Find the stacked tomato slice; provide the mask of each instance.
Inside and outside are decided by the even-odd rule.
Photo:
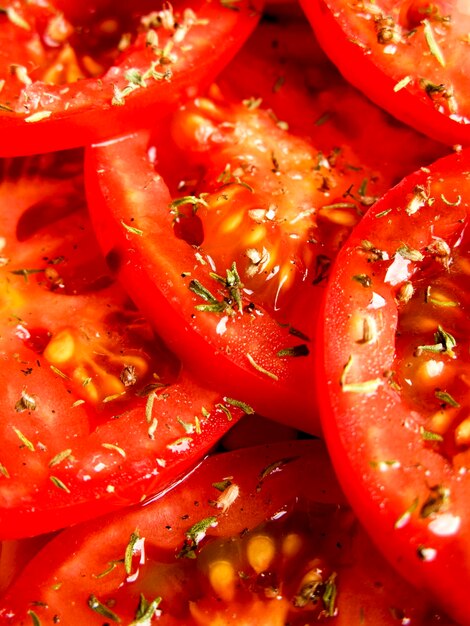
[[[254,624],[468,624],[465,590],[470,581],[467,516],[469,427],[468,318],[470,159],[464,148],[468,125],[465,90],[469,12],[460,2],[338,2],[313,0],[303,3],[321,44],[346,77],[408,125],[394,119],[345,81],[325,55],[297,4],[262,7],[244,0],[166,4],[145,0],[134,3],[9,0],[0,10],[0,164],[0,343],[2,391],[0,406],[0,624]]]

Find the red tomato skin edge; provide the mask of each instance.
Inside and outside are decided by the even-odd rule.
[[[140,268],[139,280],[141,301],[137,294],[132,294],[133,299],[150,321],[155,317],[155,310],[164,324],[161,329],[167,345],[178,355],[194,376],[203,378],[209,386],[220,391],[225,395],[244,401],[262,415],[313,435],[321,433],[313,387],[305,390],[305,396],[301,397],[286,384],[275,382],[263,375],[257,376],[255,386],[253,372],[248,373],[240,366],[232,367],[228,376],[226,368],[226,356],[218,352],[215,348],[190,326],[184,316],[168,301],[171,296],[171,280],[168,281],[167,294],[155,287],[152,267],[148,267],[146,261],[137,249],[131,248],[110,207],[116,200],[112,189],[95,173],[107,168],[112,169],[112,153],[115,148],[119,152],[119,144],[129,139],[132,146],[129,150],[128,161],[130,169],[146,157],[147,133],[119,138],[106,144],[93,146],[85,152],[85,171],[88,202],[100,208],[90,212],[104,255],[125,245],[128,253],[128,262],[120,263],[117,276],[125,287],[136,280],[135,267]],[[148,298],[142,294],[152,294]],[[159,284],[165,281],[160,277]]]
[[[469,570],[466,555],[459,552],[458,542],[438,550],[435,560],[424,563],[419,570],[416,566],[416,550],[419,545],[425,545],[429,535],[415,529],[412,524],[407,524],[398,531],[394,525],[393,515],[384,504],[384,497],[378,497],[376,489],[373,497],[366,480],[362,480],[357,452],[350,455],[343,453],[347,447],[359,450],[360,442],[354,443],[354,433],[338,425],[335,409],[335,397],[339,389],[339,376],[333,377],[328,367],[338,359],[329,357],[330,350],[326,350],[325,328],[329,328],[327,334],[331,336],[337,328],[334,312],[341,306],[341,299],[345,297],[339,285],[332,284],[336,288],[332,298],[330,288],[325,292],[318,319],[318,348],[316,354],[316,384],[323,434],[338,481],[357,517],[379,550],[399,573],[418,590],[427,590],[452,619],[463,626],[470,626],[470,616],[468,610],[468,589],[465,584],[455,585],[459,569]],[[427,167],[425,172],[419,170],[406,177],[386,194],[386,206],[399,206],[404,196],[424,180],[429,172]],[[344,253],[352,245],[366,238],[366,233],[360,232],[361,222],[354,230],[343,246]],[[445,176],[446,168],[438,169],[440,163],[454,157],[451,155],[438,160],[431,166],[431,172]],[[462,169],[470,167],[470,150],[454,156],[462,160]],[[330,271],[332,277],[342,265],[341,252]],[[328,299],[337,300],[334,309]],[[460,543],[466,540],[460,536]],[[374,213],[380,211],[374,207]]]
[[[264,445],[211,456],[198,466],[194,472],[187,473],[162,494],[165,504],[174,510],[171,535],[164,537],[167,532],[162,526],[161,540],[164,545],[180,540],[182,544],[188,525],[185,516],[195,498],[201,502],[201,517],[214,514],[214,508],[210,505],[205,493],[215,477],[231,475],[237,467],[237,482],[243,494],[251,494],[230,507],[230,514],[219,517],[219,525],[210,531],[213,536],[232,536],[242,533],[247,527],[254,528],[279,511],[292,499],[290,490],[294,481],[297,486],[296,493],[301,497],[327,504],[343,504],[345,500],[336,480],[327,456],[323,443],[318,440],[303,440]],[[12,605],[31,595],[31,580],[41,584],[41,572],[59,571],[64,555],[69,555],[75,550],[79,552],[90,537],[105,532],[108,527],[116,525],[122,519],[122,534],[128,537],[126,525],[147,510],[151,520],[154,515],[151,508],[155,507],[155,520],[160,523],[158,497],[151,499],[143,507],[134,506],[63,531],[51,540],[32,560],[7,593],[13,600]],[[273,472],[264,479],[259,477],[273,462],[287,460],[285,467]]]
[[[123,468],[120,474],[95,485],[95,492],[89,489],[82,496],[73,488],[70,495],[72,499],[68,504],[60,490],[49,492],[57,496],[57,501],[61,504],[56,506],[53,496],[47,499],[46,507],[41,508],[41,502],[26,502],[23,508],[0,508],[0,540],[35,536],[69,527],[130,506],[161,493],[177,482],[198,464],[217,444],[223,434],[243,416],[243,412],[233,406],[232,419],[229,423],[225,414],[215,414],[205,426],[201,433],[192,435],[193,441],[190,450],[184,453],[167,449],[155,452],[154,457],[163,457],[167,465],[158,474],[133,477],[133,466]],[[208,391],[204,389],[190,376],[183,373],[180,380],[181,385],[187,394],[207,398]],[[113,482],[116,491],[109,495],[105,490],[107,482]],[[150,470],[156,463],[150,459],[144,459]],[[211,391],[212,397],[210,403],[216,404],[218,395]],[[172,392],[176,399],[177,390]]]
[[[438,112],[432,104],[418,99],[404,88],[394,92],[396,82],[381,71],[361,47],[348,40],[327,4],[324,0],[299,0],[309,20],[319,42],[324,51],[346,79],[376,104],[404,123],[435,140],[450,146],[470,144],[470,124],[462,124]]]
[[[214,36],[216,48],[213,54],[197,58],[186,71],[176,73],[169,84],[156,84],[154,89],[150,88],[141,89],[130,96],[122,106],[103,104],[98,87],[95,101],[90,97],[87,107],[82,106],[71,113],[63,111],[43,120],[31,123],[26,122],[23,115],[6,112],[0,114],[0,157],[24,156],[84,146],[139,129],[151,124],[167,110],[197,94],[203,87],[208,86],[238,51],[257,25],[261,13],[263,0],[256,0],[253,4],[253,8],[243,7],[238,11],[227,9],[230,13],[230,28],[223,24],[223,28],[218,27],[209,2],[209,18],[215,25],[216,32]],[[79,84],[74,82],[72,92],[77,90]],[[97,79],[84,79],[84,82],[90,82]]]
[[[325,439],[339,483],[356,515],[378,549],[400,575],[419,591],[426,589],[431,590],[436,586],[436,580],[443,581],[455,579],[455,568],[459,564],[460,555],[455,554],[451,564],[438,557],[434,562],[426,564],[426,571],[421,570],[421,576],[416,575],[416,564],[409,565],[413,559],[418,542],[411,526],[400,529],[400,538],[391,524],[385,508],[380,513],[372,512],[371,499],[367,486],[356,479],[358,468],[344,453],[340,462],[337,458],[340,450],[344,450],[344,437],[335,424],[336,419],[331,405],[332,401],[331,397],[324,387],[318,390],[319,406]],[[453,583],[449,582],[446,589],[444,585],[438,584],[438,595],[435,600],[458,624],[470,626],[470,619],[466,608],[468,603],[468,589],[462,587],[457,593],[459,599],[455,602],[456,593]],[[318,362],[323,363],[324,346],[318,348]],[[317,380],[326,375],[322,364],[317,370]],[[451,593],[454,601],[446,603],[441,600]],[[411,550],[404,550],[404,546],[409,546]],[[375,508],[380,512],[380,505]],[[326,314],[323,308],[322,317]]]

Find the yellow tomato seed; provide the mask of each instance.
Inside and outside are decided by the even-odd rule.
[[[302,536],[296,533],[290,533],[284,537],[282,544],[282,551],[283,555],[287,558],[292,558],[301,552],[304,542]]]
[[[74,338],[72,334],[69,330],[63,330],[58,333],[51,340],[44,351],[44,358],[50,363],[56,365],[65,363],[74,358],[76,346]]]
[[[218,597],[227,602],[231,602],[233,600],[235,593],[236,574],[232,565],[229,561],[223,560],[219,560],[211,563],[209,567],[209,580],[211,585]]]
[[[261,573],[267,570],[271,564],[274,558],[276,550],[275,543],[271,537],[264,535],[255,535],[249,539],[247,547],[247,558],[249,563],[257,574]]]
[[[455,441],[457,445],[461,446],[463,445],[468,446],[470,443],[470,417],[467,417],[456,427],[455,432]]]

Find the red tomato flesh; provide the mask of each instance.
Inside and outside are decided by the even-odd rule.
[[[470,442],[468,409],[470,400],[468,371],[470,303],[468,293],[470,262],[470,153],[463,150],[413,174],[384,196],[365,216],[339,254],[327,290],[324,315],[319,326],[322,340],[318,377],[324,430],[340,480],[359,517],[388,558],[420,588],[427,588],[460,623],[468,625],[467,590],[470,579],[470,516],[468,511]]]
[[[288,46],[290,29],[277,26],[257,31],[251,48],[222,73],[220,83],[228,98],[215,85],[206,96],[186,103],[150,135],[143,133],[92,148],[88,153],[87,182],[89,202],[96,231],[111,266],[138,305],[194,373],[202,373],[214,385],[230,395],[242,393],[244,400],[259,413],[312,433],[319,433],[316,402],[311,383],[317,312],[328,269],[343,241],[368,207],[409,169],[426,162],[427,154],[442,154],[442,147],[393,122],[344,83],[320,52],[320,66],[307,61],[299,67]],[[317,50],[306,22],[295,20],[289,23],[308,50]],[[366,133],[351,115],[356,106],[368,116],[377,134]],[[396,158],[398,137],[414,146],[404,159]],[[380,136],[389,155],[385,165],[373,143]],[[270,62],[275,41],[277,65]],[[273,96],[273,77],[279,79]],[[315,122],[326,114],[323,125]],[[315,146],[317,134],[321,148]]]
[[[367,623],[392,626],[403,622],[412,626],[451,625],[449,620],[435,612],[427,599],[400,579],[375,551],[341,496],[320,442],[304,441],[260,447],[217,456],[205,460],[194,473],[161,498],[141,507],[61,533],[31,562],[0,603],[0,615],[6,625],[26,624],[35,617],[41,624],[64,623],[97,624],[120,622],[131,625],[154,623],[191,626],[225,624],[249,625],[258,624],[305,626],[323,623],[351,626]]]
[[[470,101],[468,89],[468,77],[470,73],[470,56],[468,52],[470,25],[470,13],[467,2],[459,0],[381,0],[377,2],[339,0],[302,0],[301,4],[309,18],[323,48],[347,79],[375,102],[404,122],[438,140],[451,145],[467,145],[470,141]]]
[[[83,191],[82,153],[61,153],[2,162],[0,197],[4,210],[1,236],[0,301],[1,352],[0,371],[2,398],[0,413],[0,538],[34,535],[56,529],[145,498],[170,482],[203,455],[247,408],[200,385],[187,375],[122,290],[109,275],[90,226]]]
[[[171,5],[148,0],[131,3],[105,0],[92,3],[49,2],[9,0],[2,5],[0,15],[0,126],[1,130],[0,155],[7,156],[37,153],[83,145],[140,127],[160,113],[162,109],[195,94],[202,84],[208,84],[233,55],[256,25],[259,14],[253,2],[237,1],[236,7],[200,0],[190,3],[178,2]]]

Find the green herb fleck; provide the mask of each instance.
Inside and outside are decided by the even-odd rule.
[[[329,112],[325,112],[318,118],[317,118],[315,122],[314,121],[315,126],[321,126],[327,122],[330,118],[331,117],[331,113]]]
[[[412,77],[408,75],[409,76],[406,76],[395,84],[394,88],[394,92],[396,92],[400,91],[412,82]]]
[[[435,390],[435,397],[443,403],[447,405],[452,407],[459,408],[460,404],[447,392],[439,390]]]
[[[103,443],[100,445],[106,449],[117,452],[120,455],[124,458],[126,457],[126,453],[124,449],[120,447],[115,444],[107,443]]]
[[[44,273],[45,269],[31,269],[23,268],[21,269],[15,270],[11,270],[10,273],[14,275],[21,276],[23,277],[25,282],[29,282],[28,281],[29,276],[35,274]]]
[[[257,363],[253,357],[248,353],[246,355],[249,362],[257,371],[276,381],[278,380],[278,376],[275,374],[266,369]]]
[[[218,482],[212,483],[212,486],[216,489],[221,492],[223,492],[229,487],[232,485],[232,480],[228,478]]]
[[[182,437],[177,439],[171,443],[165,446],[173,452],[180,452],[186,450],[192,442],[193,438],[188,436]]]
[[[359,382],[345,382],[353,364],[353,357],[351,354],[348,360],[344,367],[340,380],[340,385],[343,392],[352,393],[370,394],[375,393],[382,384],[383,381],[379,378],[371,379]]]
[[[25,30],[31,30],[31,26],[13,7],[9,7],[5,8],[1,7],[0,9],[0,13],[5,13],[9,20],[15,25]]]
[[[277,352],[277,356],[280,358],[287,357],[299,357],[308,356],[310,352],[308,346],[305,344],[300,344],[298,345],[282,349]]]
[[[431,431],[425,429],[425,428],[421,427],[420,429],[420,433],[423,440],[426,441],[442,442],[444,440],[443,436],[438,433]]]
[[[30,451],[34,452],[35,448],[33,444],[20,430],[15,427],[12,427],[15,433],[25,447],[29,449]]]
[[[262,98],[258,97],[259,98],[250,97],[252,98],[242,100],[242,104],[247,108],[250,110],[254,110],[260,107],[262,103]]]
[[[1,463],[0,464],[0,474],[4,476],[6,478],[10,478],[10,475],[6,467]]]
[[[428,498],[422,506],[420,510],[420,515],[422,518],[426,518],[442,510],[449,498],[450,491],[441,485],[436,485],[430,488],[430,494]]]
[[[132,566],[133,556],[135,552],[135,547],[140,538],[138,531],[136,531],[131,534],[130,539],[126,547],[125,552],[124,561],[125,571],[128,576],[132,573]]]
[[[209,206],[205,198],[208,194],[203,193],[198,196],[190,195],[181,197],[174,200],[170,202],[169,207],[171,212],[176,218],[181,217],[182,213],[178,210],[181,206],[190,205],[192,206],[193,213],[197,213],[197,209],[200,205],[205,207]]]
[[[189,558],[193,559],[196,558],[196,549],[199,544],[204,538],[209,528],[217,526],[218,522],[217,517],[211,516],[195,523],[185,534],[186,539],[182,549],[177,556],[179,558]]]
[[[417,508],[419,503],[419,499],[415,498],[411,504],[406,510],[396,521],[394,527],[397,529],[403,528],[409,521],[413,513]]]
[[[428,286],[425,291],[424,300],[427,303],[433,304],[435,306],[446,308],[453,308],[459,306],[459,302],[446,299],[445,300],[440,298],[433,297],[432,292],[432,287]]]
[[[128,626],[146,626],[149,624],[153,617],[157,615],[158,607],[161,601],[161,597],[156,598],[151,602],[148,601],[142,593],[141,593],[138,607],[137,608],[134,621],[132,621]]]
[[[122,219],[121,222],[122,226],[126,229],[127,232],[140,236],[143,236],[143,230],[137,228],[133,226],[126,224]]]
[[[50,367],[51,370],[57,375],[62,378],[66,380],[70,380],[69,376],[68,376],[58,368],[55,366],[51,364]]]
[[[460,194],[458,195],[457,199],[453,202],[449,201],[444,195],[445,194],[441,194],[441,199],[446,205],[451,206],[453,207],[458,206],[461,204],[462,198]]]
[[[424,26],[424,35],[429,48],[431,53],[442,67],[445,67],[446,63],[442,52],[435,38],[433,29],[430,23],[426,18],[422,22]]]
[[[156,396],[156,395],[155,391],[151,391],[148,395],[146,403],[145,411],[145,415],[147,423],[151,423],[152,422],[152,418],[153,408]]]
[[[54,486],[70,494],[71,492],[69,488],[64,484],[62,480],[61,481],[58,477],[50,475],[50,479]]]
[[[375,218],[380,218],[384,217],[389,214],[392,210],[391,208],[387,209],[386,209],[376,214]]]
[[[352,279],[362,285],[362,287],[366,288],[370,288],[372,284],[372,279],[369,275],[365,274],[358,274],[352,276]]]
[[[415,249],[411,248],[406,244],[402,244],[397,250],[397,253],[405,259],[415,262],[421,262],[424,258],[423,254],[419,251]]]
[[[31,618],[31,619],[33,626],[41,626],[41,623],[39,618],[37,614],[32,610],[28,610],[28,614]]]
[[[286,458],[278,460],[273,462],[267,466],[260,472],[257,487],[257,491],[260,491],[261,487],[261,483],[268,477],[275,473],[279,472],[286,465],[296,459],[296,457],[289,457],[291,458]]]
[[[230,405],[240,409],[246,414],[249,415],[254,414],[254,409],[250,406],[242,401],[238,400],[228,397],[224,397],[224,402],[225,402]]]
[[[325,606],[326,615],[329,617],[335,617],[337,610],[335,605],[337,594],[337,589],[335,581],[336,577],[336,573],[332,573],[328,579],[327,579],[322,597],[323,602]]]
[[[240,7],[236,4],[242,0],[220,0],[220,3],[222,7],[235,11],[240,11]]]
[[[59,464],[66,459],[72,454],[72,450],[70,449],[65,449],[57,454],[51,459],[49,463],[49,467],[52,467]]]
[[[107,567],[101,572],[99,574],[93,575],[94,578],[99,579],[103,578],[110,574],[116,567],[118,564],[123,563],[123,560],[113,560],[108,563],[108,567]]]
[[[90,609],[102,616],[113,621],[119,623],[121,620],[115,613],[102,603],[98,600],[96,596],[92,594],[88,599],[88,605]]]
[[[228,421],[232,421],[233,417],[231,412],[228,407],[221,403],[219,403],[215,405],[216,410],[217,409],[219,409],[225,414]]]

